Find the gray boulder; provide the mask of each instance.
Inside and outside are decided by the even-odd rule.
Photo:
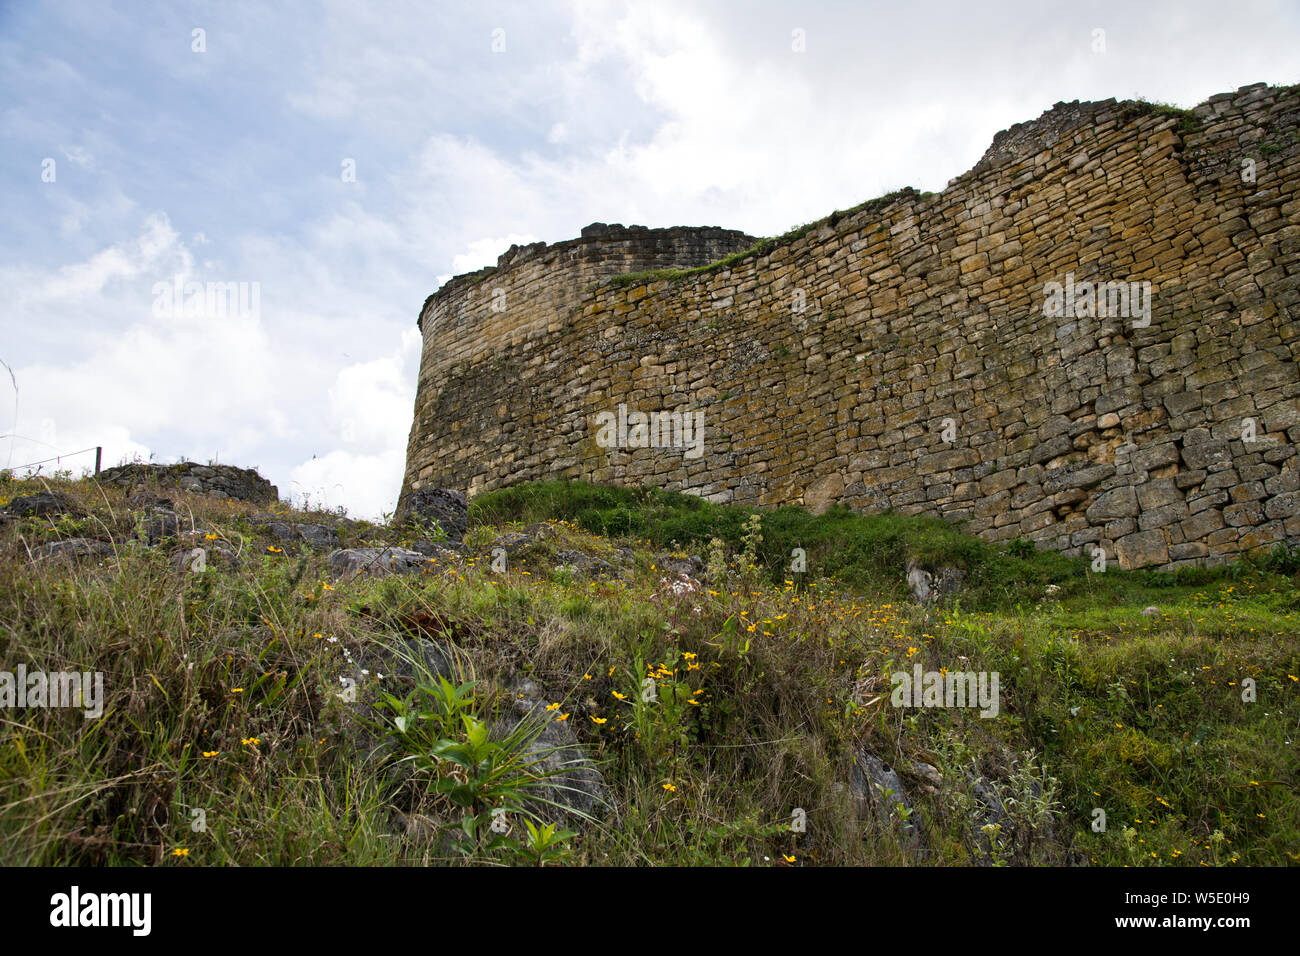
[[[417,574],[431,566],[430,558],[419,552],[397,547],[361,548],[335,550],[328,555],[328,561],[333,572],[340,577],[351,579],[360,575],[383,576],[391,574]]]
[[[126,500],[127,507],[133,510],[143,510],[160,509],[174,512],[174,503],[171,499],[158,496],[146,491],[138,491],[129,495]]]
[[[861,749],[850,770],[849,785],[859,817],[873,816],[884,830],[898,827],[910,848],[920,849],[924,838],[919,818],[914,814],[901,779],[893,769],[867,750]]]
[[[412,493],[405,505],[400,521],[407,523],[435,522],[445,534],[448,542],[454,544],[461,543],[467,528],[468,511],[466,497],[462,492],[443,488],[426,488]]]
[[[321,551],[327,551],[339,548],[340,542],[337,532],[332,528],[322,524],[312,524],[287,521],[275,515],[263,514],[255,514],[248,517],[249,522],[259,529],[267,533],[292,553],[296,553],[302,545]]]
[[[557,721],[553,712],[547,710],[547,701],[534,681],[523,679],[510,686],[509,693],[513,697],[514,721],[494,721],[493,732],[501,736],[511,733],[523,724],[540,729],[525,748],[530,772],[543,778],[543,784],[529,790],[529,809],[545,820],[554,820],[557,813],[564,812],[570,824],[579,823],[585,817],[599,817],[608,806],[608,794],[602,775],[583,750],[570,723]]]
[[[680,575],[697,578],[701,576],[705,569],[705,564],[699,556],[693,555],[686,558],[678,558],[667,554],[657,555],[654,561],[656,567]]]
[[[73,562],[85,560],[97,560],[113,556],[114,548],[110,543],[88,538],[72,538],[44,544],[32,552],[33,559],[38,562],[49,561],[62,561]]]
[[[575,550],[560,550],[554,556],[558,566],[566,566],[571,568],[579,574],[587,575],[616,577],[620,574],[618,569],[609,563],[597,557]]]
[[[242,567],[242,563],[232,545],[224,540],[212,541],[205,540],[194,546],[182,548],[174,552],[170,558],[173,568],[179,572],[199,572],[215,566],[234,569]]]
[[[907,568],[907,583],[916,601],[921,604],[929,604],[955,593],[960,590],[965,578],[964,572],[955,567],[942,567],[934,572],[921,567],[914,562],[909,562]]]
[[[43,491],[34,494],[14,497],[7,506],[8,513],[21,517],[35,517],[62,514],[79,514],[80,510],[68,496],[59,491]]]
[[[174,512],[167,510],[157,509],[145,514],[138,522],[135,536],[149,545],[156,545],[166,540],[173,539],[186,532],[199,529],[190,526],[190,522]]]

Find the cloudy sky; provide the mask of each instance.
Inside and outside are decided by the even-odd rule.
[[[1300,5],[1293,0],[1079,4],[1041,0],[1012,4],[945,3],[653,2],[188,2],[136,0],[32,3],[4,0],[0,7],[0,362],[0,444],[0,467],[102,444],[107,465],[137,456],[254,465],[290,496],[374,518],[393,507],[401,478],[420,352],[415,320],[424,298],[449,276],[489,264],[513,242],[571,239],[590,221],[727,226],[766,236],[906,185],[936,191],[975,163],[998,131],[1067,100],[1143,97],[1185,106],[1252,82],[1300,82]],[[193,314],[169,306],[174,283],[244,283],[247,309]]]

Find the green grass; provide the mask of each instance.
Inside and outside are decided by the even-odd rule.
[[[1140,98],[1134,101],[1126,101],[1122,104],[1126,109],[1127,116],[1140,115],[1155,115],[1177,119],[1179,134],[1185,136],[1199,131],[1205,125],[1193,110],[1179,107],[1173,104]]]
[[[778,236],[763,238],[749,248],[702,266],[684,269],[658,269],[616,276],[609,280],[610,284],[617,287],[645,284],[650,282],[667,280],[676,282],[722,270],[744,260],[765,255],[806,235],[810,232],[825,225],[834,227],[843,219],[859,213],[876,212],[901,199],[908,198],[925,198],[932,194],[918,192],[910,186],[859,204],[846,210],[838,210],[825,217],[793,228]]]
[[[27,549],[60,536],[126,534],[134,524],[117,490],[61,480],[87,514],[61,521],[27,519],[0,526],[0,668],[102,670],[107,700],[100,720],[56,708],[0,711],[0,863],[121,865],[396,864],[740,865],[973,864],[1286,865],[1300,861],[1295,743],[1300,724],[1300,594],[1296,553],[1283,551],[1221,569],[1097,574],[1059,555],[987,544],[937,520],[728,508],[673,493],[558,483],[523,485],[474,500],[467,553],[410,577],[346,582],[329,578],[323,554],[287,555],[245,521],[243,506],[177,495],[204,531],[238,546],[244,565],[190,573],[174,569],[168,551],[119,540],[114,559],[75,567],[32,564]],[[509,713],[512,682],[524,676],[542,689],[604,775],[609,809],[588,820],[563,817],[527,796],[543,779],[514,741],[470,759],[475,725]],[[987,720],[966,709],[891,707],[890,674],[923,666],[1000,674],[1000,714]],[[926,841],[918,852],[900,834],[898,818],[856,817],[844,786],[855,753],[864,747],[899,769]],[[922,609],[904,597],[907,560],[964,566],[968,584],[953,603]],[[419,666],[406,681],[389,664],[430,639],[455,649],[462,692],[448,704]],[[658,554],[698,551],[712,566],[703,589],[673,595]],[[540,521],[552,529],[493,573],[491,549],[498,533]],[[582,577],[557,565],[566,548],[625,563],[623,579]],[[338,697],[349,656],[369,670],[352,705]],[[404,531],[371,525],[348,529],[349,543],[402,541]],[[1003,799],[1003,819],[986,825],[976,778]],[[920,761],[936,767],[944,783],[931,793],[910,767]],[[499,838],[484,827],[491,809],[507,809],[512,829]],[[547,838],[526,828],[527,813],[571,831]],[[486,770],[471,781],[453,771],[456,754]],[[790,548],[806,548],[808,572],[788,572]],[[4,501],[39,484],[29,481],[0,486]],[[424,820],[442,836],[427,840],[404,820]],[[1106,811],[1106,831],[1093,832],[1094,808]],[[323,521],[322,515],[289,511],[285,520]],[[1244,680],[1255,681],[1255,702],[1241,699]],[[808,819],[801,833],[790,828],[796,808]]]

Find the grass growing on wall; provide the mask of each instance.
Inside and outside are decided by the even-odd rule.
[[[833,227],[844,218],[861,213],[878,211],[901,199],[908,198],[922,198],[931,194],[921,194],[910,186],[860,204],[845,210],[838,210],[823,218],[793,228],[778,236],[763,238],[749,248],[729,255],[706,265],[685,269],[659,269],[621,275],[610,278],[609,283],[617,288],[663,280],[681,281],[695,276],[707,274],[727,268],[741,261],[762,256],[799,239],[816,229],[825,226]]]

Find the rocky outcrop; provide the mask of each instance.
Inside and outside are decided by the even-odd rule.
[[[303,546],[320,551],[327,551],[338,548],[340,543],[337,531],[328,525],[285,520],[277,515],[257,514],[249,516],[247,520],[257,528],[272,537],[291,554],[296,554]]]
[[[400,502],[395,514],[395,520],[399,523],[434,524],[445,536],[445,542],[454,545],[460,544],[467,528],[468,512],[465,494],[461,491],[439,488],[425,488],[412,493]]]
[[[16,517],[36,517],[66,514],[79,514],[80,510],[71,498],[61,492],[55,491],[44,491],[30,495],[18,496],[11,500],[5,508],[7,513]]]
[[[105,469],[95,478],[101,483],[146,491],[156,488],[169,488],[223,498],[260,504],[272,503],[278,500],[278,489],[252,469],[243,469],[228,465],[203,465],[192,461],[169,465],[136,462]]]
[[[432,559],[422,553],[398,547],[340,549],[329,554],[328,560],[334,574],[345,579],[351,579],[361,575],[380,577],[395,574],[417,574],[429,568]]]
[[[50,542],[34,549],[32,553],[33,560],[37,562],[58,561],[74,563],[87,560],[97,561],[113,556],[115,552],[113,545],[107,542],[93,539],[79,537]]]

